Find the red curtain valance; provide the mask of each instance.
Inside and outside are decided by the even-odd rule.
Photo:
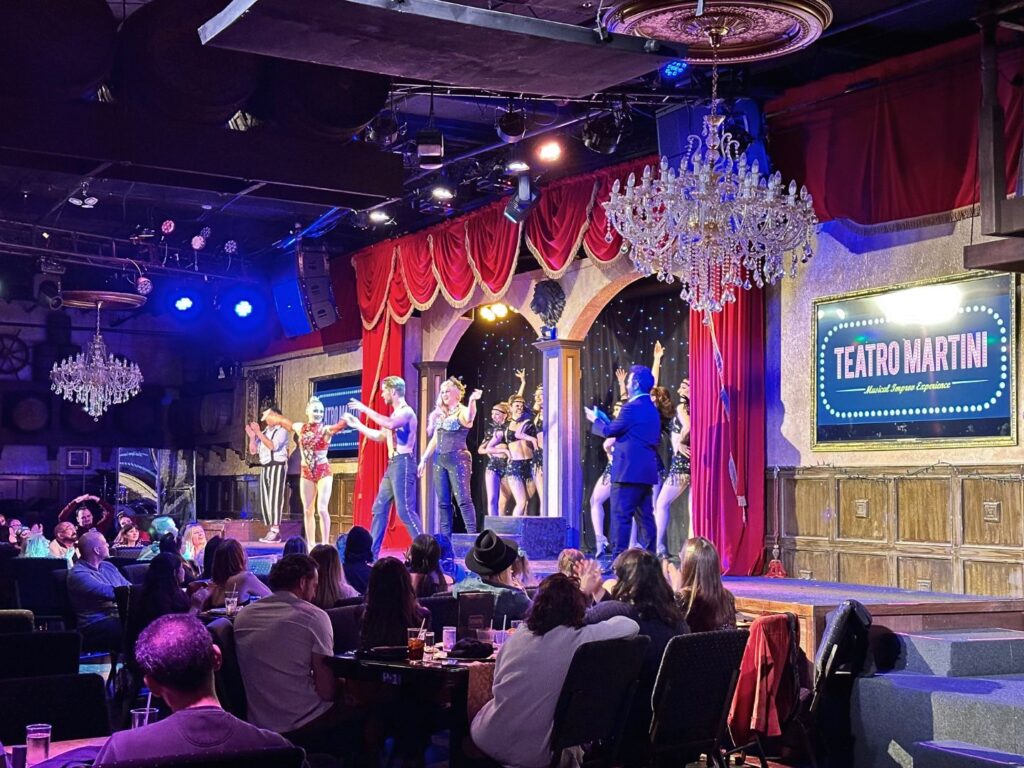
[[[836,75],[790,90],[766,105],[770,135],[770,156],[787,181],[793,177],[813,194],[817,213],[822,220],[845,218],[864,225],[950,212],[978,201],[978,113],[980,102],[980,35],[976,35],[916,53],[890,59],[857,71]],[[1021,144],[1021,90],[1011,84],[1024,65],[1024,51],[1016,49],[1000,53],[999,98],[1006,112],[1007,191],[1012,191],[1016,178],[1016,160]]]
[[[607,201],[613,181],[641,172],[644,165],[655,162],[655,158],[647,157],[600,170],[590,174],[560,180],[544,187],[536,208],[522,227],[504,218],[505,200],[498,201],[474,212],[420,232],[373,245],[355,254],[351,260],[356,272],[357,300],[364,329],[375,328],[385,316],[403,325],[414,309],[426,310],[442,295],[452,307],[465,307],[478,287],[486,297],[498,299],[507,289],[515,272],[522,238],[547,275],[556,279],[564,273],[581,247],[590,258],[606,264],[622,254],[621,239],[616,235],[609,239],[607,223],[601,203]]]

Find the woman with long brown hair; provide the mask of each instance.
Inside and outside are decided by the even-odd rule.
[[[244,548],[236,539],[224,539],[217,549],[211,571],[210,591],[203,606],[204,610],[224,606],[225,595],[232,592],[237,592],[240,605],[253,596],[265,597],[271,594],[270,589],[248,570],[248,561]]]
[[[315,545],[308,555],[317,563],[318,575],[317,589],[313,600],[313,604],[325,610],[333,608],[337,602],[359,596],[359,594],[346,580],[337,549],[333,545]]]
[[[360,646],[365,649],[381,646],[392,646],[405,645],[407,641],[407,629],[420,626],[430,614],[419,605],[413,590],[409,572],[401,561],[393,557],[386,557],[376,561],[371,570],[366,595],[365,607],[362,615],[360,635]]]
[[[448,591],[448,583],[440,566],[441,548],[434,536],[427,534],[421,534],[412,541],[407,556],[407,562],[414,594],[419,599]]]
[[[689,539],[680,554],[682,564],[678,577],[678,584],[674,584],[677,594],[677,603],[684,614],[691,631],[698,632],[735,628],[736,624],[735,600],[731,592],[724,587],[721,576],[721,564],[716,548],[708,539],[698,536]]]

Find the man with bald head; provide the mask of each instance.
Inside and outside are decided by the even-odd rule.
[[[84,650],[119,651],[121,647],[122,628],[114,598],[114,588],[118,586],[130,586],[129,582],[109,560],[109,548],[103,535],[93,530],[80,537],[78,544],[80,556],[78,561],[68,574],[67,586],[70,603],[76,614],[79,632],[83,635],[83,646]]]

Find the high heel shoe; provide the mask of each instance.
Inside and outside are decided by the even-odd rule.
[[[595,559],[599,559],[607,555],[610,545],[608,539],[602,535],[598,535],[596,537],[595,556],[594,554]]]

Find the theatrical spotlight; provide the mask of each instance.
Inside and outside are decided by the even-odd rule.
[[[478,312],[481,318],[488,322],[493,322],[508,317],[510,310],[508,306],[502,303],[496,303],[491,305],[486,305],[479,308]]]
[[[663,79],[671,81],[677,80],[685,73],[688,68],[688,64],[685,60],[677,59],[669,62],[662,66],[660,72]]]
[[[83,183],[79,190],[72,193],[68,198],[68,202],[78,207],[85,209],[91,209],[95,207],[99,201],[98,198],[89,193],[87,183]]]
[[[492,322],[496,319],[493,311],[490,307],[486,306],[479,310],[481,317],[488,322]]]
[[[399,123],[395,113],[390,110],[384,110],[374,117],[367,128],[366,137],[368,141],[383,149],[394,145],[405,131],[405,125]]]
[[[521,174],[518,178],[518,188],[516,194],[510,199],[505,208],[504,213],[505,217],[515,223],[520,224],[525,220],[539,199],[539,192],[533,190],[529,174]]]
[[[390,222],[391,218],[385,210],[381,209],[376,209],[369,211],[368,216],[369,221],[374,224],[385,224]]]
[[[436,170],[442,168],[444,164],[444,137],[440,130],[429,126],[416,134],[416,144],[419,167],[424,170]]]
[[[527,130],[526,112],[522,109],[514,109],[510,100],[508,108],[501,111],[495,122],[495,129],[498,136],[503,142],[511,144],[517,143],[523,139]]]
[[[593,118],[586,121],[581,132],[582,143],[590,150],[599,154],[610,155],[617,150],[625,129],[629,121],[628,113],[616,110],[609,114]]]
[[[535,153],[538,160],[544,163],[554,163],[560,160],[562,153],[562,147],[560,142],[556,139],[547,139],[537,146]]]
[[[185,295],[177,298],[174,302],[174,308],[180,312],[187,312],[195,307],[195,301],[189,296]]]
[[[450,201],[457,195],[454,187],[444,176],[440,176],[431,189],[431,197],[435,200],[443,202]]]
[[[501,303],[498,303],[491,306],[491,310],[497,319],[502,319],[508,316],[509,312],[507,306]]]
[[[247,318],[253,313],[253,305],[247,300],[243,299],[235,303],[233,309],[236,316],[240,318]]]

